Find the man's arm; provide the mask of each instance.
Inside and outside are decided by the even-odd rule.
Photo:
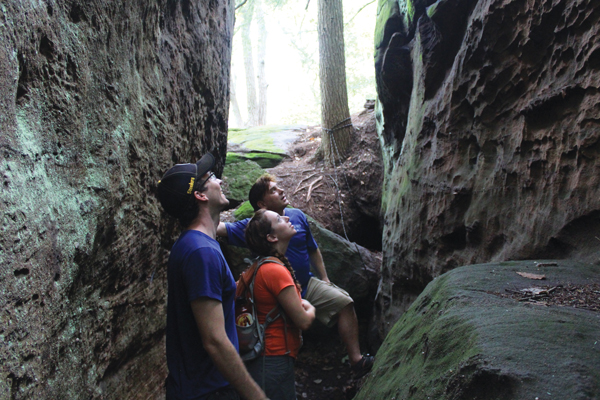
[[[228,236],[227,229],[225,223],[221,222],[219,222],[216,233],[217,236],[226,237]]]
[[[222,303],[213,299],[202,297],[191,302],[191,306],[204,347],[219,371],[243,398],[250,400],[259,399],[267,399],[266,395],[254,381],[247,371],[235,347],[231,342],[226,334]]]
[[[238,247],[246,247],[245,238],[245,229],[250,219],[251,218],[246,218],[246,219],[239,221],[227,223],[220,222],[217,227],[217,236],[224,237],[228,239],[228,244]]]
[[[330,283],[324,264],[321,252],[320,252],[319,248],[312,250],[308,249],[310,261],[317,273],[320,279],[327,283]]]

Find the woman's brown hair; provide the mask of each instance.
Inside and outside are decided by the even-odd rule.
[[[271,242],[268,242],[267,235],[271,233],[271,222],[266,218],[265,213],[267,210],[263,209],[259,209],[246,226],[245,235],[246,245],[255,255],[263,257],[273,256],[282,261],[291,274],[296,285],[300,288],[300,284],[297,279],[294,271],[287,257],[276,250]]]

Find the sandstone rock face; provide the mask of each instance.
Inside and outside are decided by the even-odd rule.
[[[600,91],[600,3],[592,1],[548,0],[523,1],[485,0],[430,1],[381,1],[376,37],[376,72],[379,96],[378,127],[386,167],[382,207],[384,220],[382,286],[379,298],[384,322],[395,321],[432,278],[458,266],[482,262],[539,257],[576,259],[598,264],[600,245]]]
[[[534,287],[547,288],[571,285],[597,287],[600,277],[597,266],[570,261],[549,262],[537,264],[532,261],[516,261],[465,266],[451,271],[432,281],[389,333],[379,351],[372,371],[355,399],[403,399],[420,400],[483,399],[498,400],[521,399],[594,399],[600,391],[600,342],[597,338],[600,327],[600,313],[570,305],[544,305],[544,297],[537,303],[529,303],[507,296],[506,290],[518,291]],[[546,275],[546,280],[533,280],[520,276],[520,272]]]
[[[0,299],[0,398],[161,398],[166,370],[163,340],[166,322],[166,259],[177,230],[174,223],[164,216],[154,195],[157,182],[165,171],[176,162],[191,162],[210,150],[219,160],[216,172],[221,172],[226,149],[230,41],[233,27],[233,4],[230,0],[190,1],[163,0],[114,2],[93,1],[28,1],[4,0],[0,6],[0,158],[2,235],[0,239],[0,276],[2,292]]]

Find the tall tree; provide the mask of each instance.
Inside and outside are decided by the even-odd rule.
[[[231,108],[237,127],[243,127],[244,125],[239,106],[237,99],[236,82],[236,77],[232,67],[230,87],[230,98]]]
[[[321,120],[323,132],[321,145],[315,157],[324,158],[326,162],[335,165],[340,162],[350,148],[353,129],[350,118],[346,83],[344,39],[343,34],[343,15],[342,0],[318,0],[318,26],[321,105]]]
[[[247,113],[247,119],[246,126],[254,126],[258,125],[258,109],[255,74],[253,52],[251,38],[251,26],[254,10],[254,1],[249,1],[240,9],[241,11],[242,23],[240,31],[241,35],[246,83]]]
[[[257,67],[258,71],[257,75],[258,91],[258,108],[257,113],[258,121],[258,125],[261,126],[266,124],[267,107],[267,85],[265,64],[267,41],[267,32],[264,15],[263,0],[256,0],[256,20],[258,32],[257,49]]]

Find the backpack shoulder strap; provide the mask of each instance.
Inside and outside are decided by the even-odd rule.
[[[259,260],[259,265],[257,266],[261,266],[262,264],[269,263],[276,263],[280,265],[284,266],[283,262],[281,262],[278,258],[271,256],[267,257],[264,257]]]
[[[249,268],[248,274],[252,275],[248,283],[244,278],[244,273],[241,277],[241,280],[244,286],[244,291],[249,291],[250,297],[252,304],[254,304],[254,285],[256,276],[259,269],[263,264],[268,263],[275,263],[279,264],[283,266],[284,265],[280,260],[275,257],[263,257],[255,260],[253,264]]]
[[[244,286],[245,288],[249,288],[251,292],[252,300],[254,297],[253,289],[254,287],[254,282],[258,271],[261,266],[266,263],[276,263],[280,265],[285,266],[278,258],[270,256],[271,257],[263,257],[256,260],[249,269],[255,268],[251,273],[252,276],[249,283],[243,280]]]

